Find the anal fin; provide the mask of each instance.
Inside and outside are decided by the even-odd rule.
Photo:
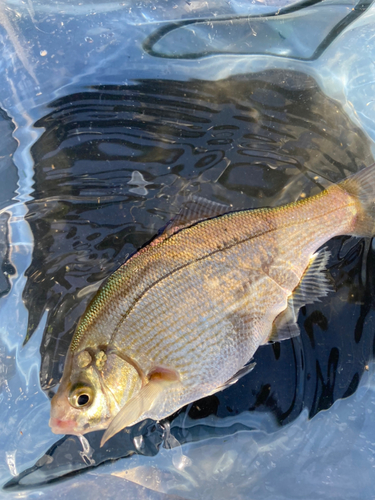
[[[215,389],[214,393],[225,389],[231,385],[235,384],[239,379],[251,372],[254,368],[256,364],[255,362],[246,365],[238,371],[229,379],[221,386],[219,388]]]
[[[281,312],[276,318],[273,323],[272,331],[268,341],[275,342],[298,336],[300,332],[297,322],[299,309],[303,306],[315,302],[320,301],[320,297],[326,296],[333,289],[326,275],[326,267],[331,253],[325,248],[314,254],[299,283],[289,298],[286,309]]]
[[[283,340],[289,339],[300,335],[300,331],[299,327],[297,323],[298,313],[299,309],[295,310],[293,306],[293,301],[289,299],[287,308],[278,315],[274,321],[272,327],[272,332],[268,340],[270,342],[279,342]]]

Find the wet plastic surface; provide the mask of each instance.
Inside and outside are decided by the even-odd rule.
[[[308,306],[300,313],[301,338],[259,349],[256,369],[230,389],[192,405],[161,424],[145,422],[113,439],[102,451],[98,447],[100,432],[82,438],[56,437],[48,430],[49,396],[61,373],[65,354],[75,324],[101,280],[167,222],[189,191],[239,208],[280,204],[319,191],[326,180],[336,181],[372,162],[375,117],[373,102],[373,37],[374,9],[366,4],[324,2],[314,5],[252,4],[250,15],[248,3],[155,3],[119,4],[28,2],[24,4],[8,2],[0,7],[2,55],[1,105],[14,122],[4,121],[1,198],[0,287],[0,449],[0,484],[8,483],[0,497],[86,498],[88,489],[93,497],[165,499],[248,498],[369,498],[374,478],[373,425],[374,274],[371,242],[337,238],[329,244],[332,255],[329,267],[337,292],[322,303]],[[319,14],[321,6],[331,12],[329,27]]]

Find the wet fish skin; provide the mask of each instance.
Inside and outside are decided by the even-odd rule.
[[[257,348],[274,334],[275,319],[280,318],[288,308],[288,303],[318,248],[334,236],[345,234],[369,236],[374,234],[374,204],[375,164],[337,185],[332,186],[318,195],[279,208],[237,211],[204,220],[187,221],[169,228],[121,266],[98,292],[80,321],[72,341],[60,386],[52,401],[50,426],[54,432],[77,434],[108,427],[104,440],[122,428],[146,418],[162,419],[186,404],[220,390],[252,357]],[[82,405],[76,404],[80,395],[89,396],[89,403]]]

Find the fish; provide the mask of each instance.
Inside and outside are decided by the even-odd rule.
[[[297,336],[300,332],[297,322],[299,309],[304,305],[319,300],[333,290],[326,272],[330,253],[323,245],[338,234],[371,238],[375,233],[375,163],[316,195],[277,207],[234,211],[228,206],[198,198],[192,199],[162,231],[118,268],[99,289],[79,321],[68,351],[60,384],[51,401],[50,427],[53,433],[79,435],[104,429],[101,446],[118,432],[147,418],[160,421],[190,403],[222,390],[253,369],[252,359],[259,346]]]

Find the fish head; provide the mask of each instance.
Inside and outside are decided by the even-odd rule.
[[[120,357],[115,353],[106,353],[106,349],[84,349],[77,353],[69,351],[65,364],[63,376],[58,389],[51,402],[51,412],[49,424],[54,434],[63,434],[82,435],[89,432],[107,428],[110,423],[123,405],[137,392],[141,389],[142,381],[140,374],[133,365]]]

